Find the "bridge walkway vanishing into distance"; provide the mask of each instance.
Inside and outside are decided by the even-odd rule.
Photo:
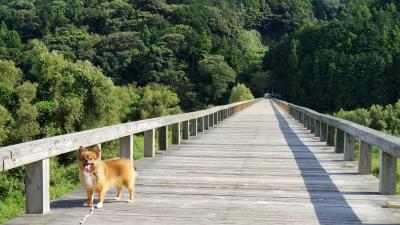
[[[204,132],[178,145],[169,146],[168,151],[153,158],[143,158],[135,162],[139,173],[136,199],[133,205],[113,200],[116,192],[109,190],[103,209],[96,209],[84,224],[90,225],[113,224],[156,225],[225,224],[247,224],[251,225],[282,224],[400,224],[400,209],[383,207],[387,201],[400,201],[399,195],[379,195],[379,180],[371,175],[358,175],[356,161],[343,161],[343,153],[334,153],[334,147],[329,147],[286,112],[272,101],[263,99],[250,106]],[[90,211],[82,206],[86,194],[80,189],[51,202],[51,211],[45,215],[27,214],[10,221],[9,225],[37,224],[53,225],[76,224]],[[123,198],[129,195],[125,192]]]

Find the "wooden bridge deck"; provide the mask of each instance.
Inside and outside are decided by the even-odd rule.
[[[262,100],[204,133],[192,138],[181,145],[170,147],[167,153],[159,155],[155,158],[144,158],[136,162],[140,175],[137,184],[137,196],[133,205],[112,200],[106,201],[103,209],[96,209],[93,215],[86,220],[86,225],[115,224],[133,224],[137,225],[160,224],[170,225],[189,224],[355,224],[400,224],[400,209],[382,208],[387,199],[400,201],[399,196],[386,196],[378,194],[378,179],[370,175],[358,175],[355,167],[356,163],[342,161],[343,155],[333,153],[333,148],[327,147],[288,115],[266,100]],[[13,220],[7,224],[78,224],[81,218],[89,211],[81,206],[85,195],[82,190],[77,190],[56,201],[51,203],[51,213],[44,215],[25,215]],[[115,192],[110,192],[107,199],[113,199]]]

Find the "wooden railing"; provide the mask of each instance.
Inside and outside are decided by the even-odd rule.
[[[0,171],[4,171],[17,167],[26,165],[26,175],[25,179],[26,197],[26,213],[45,213],[50,211],[49,190],[49,158],[65,153],[77,150],[81,146],[89,146],[117,139],[120,139],[120,156],[133,160],[133,135],[139,133],[144,132],[144,157],[155,157],[155,129],[158,129],[158,134],[159,150],[166,151],[168,147],[168,126],[171,126],[172,138],[172,144],[181,144],[181,139],[186,140],[191,136],[195,136],[199,132],[203,132],[213,126],[236,113],[244,109],[260,99],[255,99],[211,108],[205,110],[144,120],[115,125],[63,135],[33,141],[0,148]]]
[[[389,135],[361,125],[342,119],[328,115],[319,113],[313,110],[275,99],[274,101],[308,129],[328,145],[334,147],[336,153],[344,153],[344,161],[353,161],[355,150],[355,139],[359,138],[359,151],[358,174],[371,174],[372,150],[372,146],[376,147],[380,150],[379,191],[381,194],[392,195],[396,193],[397,163],[397,159],[400,155],[400,138]]]

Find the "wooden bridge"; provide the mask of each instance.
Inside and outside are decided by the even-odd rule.
[[[132,158],[132,134],[145,131],[145,157],[135,162],[140,175],[137,184],[137,196],[133,205],[112,200],[116,193],[108,192],[108,199],[102,209],[95,209],[94,213],[84,224],[133,224],[137,225],[158,224],[172,225],[187,224],[372,224],[400,224],[400,209],[384,207],[387,201],[400,202],[400,198],[394,194],[396,189],[396,162],[400,152],[398,139],[352,123],[315,112],[311,110],[276,100],[257,99],[198,112],[166,117],[120,125],[83,132],[78,136],[64,135],[50,140],[22,144],[16,147],[11,146],[0,149],[1,168],[6,169],[27,164],[27,214],[11,221],[7,224],[78,224],[89,209],[82,207],[85,193],[80,189],[48,204],[48,158],[75,149],[81,144],[89,145],[121,137],[121,155]],[[371,176],[371,145],[379,146],[381,153],[380,179]],[[164,154],[154,154],[154,131],[158,127],[160,150],[165,150]],[[360,141],[360,161],[354,161],[355,139]],[[168,125],[172,126],[173,145],[167,145]],[[22,152],[34,152],[36,157],[24,158]]]

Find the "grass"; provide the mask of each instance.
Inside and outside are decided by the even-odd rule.
[[[19,216],[25,212],[25,194],[24,185],[25,167],[20,167],[4,172],[0,172],[0,224],[3,224],[11,219]],[[55,157],[50,159],[50,198],[53,200],[80,187],[78,168],[75,161],[77,152],[72,152]],[[119,140],[115,140],[102,144],[102,158],[105,159],[117,157],[119,154]],[[134,140],[134,158],[135,160],[143,157],[143,143],[144,145],[143,135],[135,135]]]

